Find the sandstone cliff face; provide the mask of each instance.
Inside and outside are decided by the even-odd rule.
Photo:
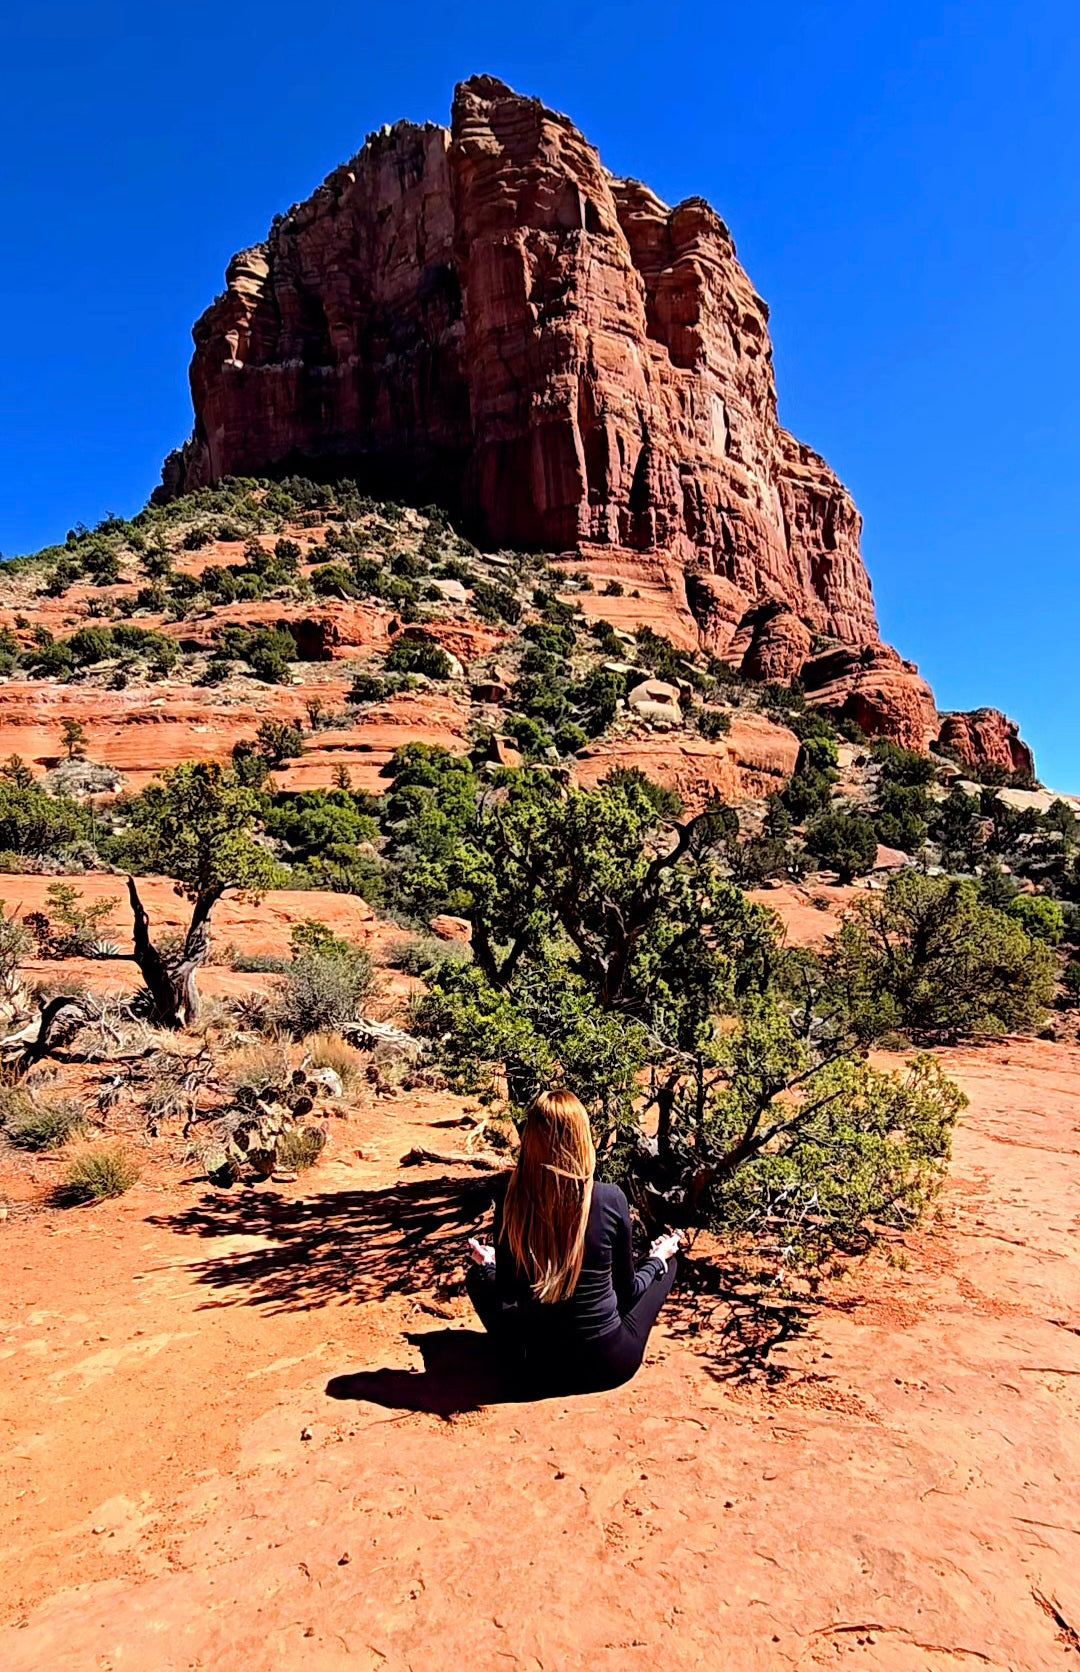
[[[451,131],[402,123],[375,137],[308,200],[277,221],[266,243],[233,258],[225,292],[197,322],[191,374],[195,435],[166,468],[166,488],[182,492],[226,476],[286,468],[367,467],[386,486],[400,480],[456,504],[486,540],[555,551],[591,543],[671,554],[680,569],[729,584],[739,613],[766,600],[782,601],[816,628],[858,645],[878,638],[870,584],[859,555],[860,517],[828,465],[778,425],[767,308],[740,267],[728,228],[700,198],[670,209],[638,182],[614,180],[572,122],[489,78],[476,78],[457,89]]]
[[[457,88],[450,129],[401,123],[383,130],[307,200],[276,221],[266,242],[233,258],[225,291],[195,325],[191,383],[196,422],[191,440],[165,463],[162,492],[175,495],[229,476],[281,472],[366,475],[381,492],[438,500],[460,513],[482,541],[609,560],[620,574],[640,573],[674,623],[672,637],[742,664],[753,677],[788,681],[798,676],[863,726],[923,749],[938,732],[932,696],[912,665],[881,645],[853,500],[822,458],[779,426],[767,308],[738,262],[729,229],[700,197],[668,209],[644,184],[613,178],[571,121],[485,76]],[[818,633],[848,648],[838,661],[812,657]],[[977,725],[957,747],[999,748]]]

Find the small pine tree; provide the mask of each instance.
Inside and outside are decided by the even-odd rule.
[[[88,739],[83,723],[66,716],[61,722],[61,737],[65,750],[68,760],[85,758]]]

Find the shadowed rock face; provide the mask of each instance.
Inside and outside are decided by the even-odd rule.
[[[740,265],[727,226],[700,197],[670,209],[640,182],[614,179],[572,122],[486,76],[457,87],[450,129],[401,123],[378,133],[307,200],[276,220],[266,242],[233,258],[225,291],[195,325],[191,378],[194,436],[165,462],[162,493],[170,497],[236,474],[356,474],[386,493],[437,500],[458,512],[484,542],[642,563],[668,596],[676,637],[745,664],[752,676],[787,681],[802,674],[816,633],[847,647],[849,656],[813,673],[823,697],[878,732],[923,749],[938,731],[933,699],[914,667],[880,644],[870,582],[859,552],[861,519],[850,496],[822,458],[779,426],[767,308]],[[982,732],[971,727],[976,759]]]

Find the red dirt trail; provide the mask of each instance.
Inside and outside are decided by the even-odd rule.
[[[402,1171],[397,1160],[414,1143],[460,1148],[451,1100],[418,1093],[362,1103],[336,1130],[331,1156],[302,1183],[218,1196],[194,1181],[144,1182],[119,1202],[67,1213],[18,1210],[0,1228],[0,1503],[0,1664],[9,1672],[220,1672],[531,1671],[829,1668],[902,1672],[1063,1668],[1080,1656],[1080,1484],[1075,1461],[1080,1392],[1080,1052],[1057,1044],[1012,1041],[947,1059],[973,1100],[959,1131],[941,1223],[835,1285],[805,1334],[772,1351],[775,1379],[737,1380],[734,1342],[685,1309],[664,1320],[641,1376],[617,1393],[531,1404],[498,1403],[468,1363],[475,1338],[464,1300],[438,1283],[491,1190],[489,1176],[442,1164]]]

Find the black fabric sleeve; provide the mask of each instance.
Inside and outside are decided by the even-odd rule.
[[[497,1299],[504,1305],[516,1304],[520,1298],[520,1285],[516,1262],[508,1244],[502,1233],[503,1209],[503,1198],[501,1194],[495,1201],[492,1238],[496,1253],[495,1268],[485,1268],[492,1271],[494,1288]]]
[[[651,1258],[635,1271],[633,1260],[631,1229],[627,1202],[622,1190],[613,1192],[614,1199],[609,1210],[612,1218],[612,1277],[620,1315],[625,1314],[643,1294],[650,1285],[663,1277],[665,1268],[659,1260]]]

